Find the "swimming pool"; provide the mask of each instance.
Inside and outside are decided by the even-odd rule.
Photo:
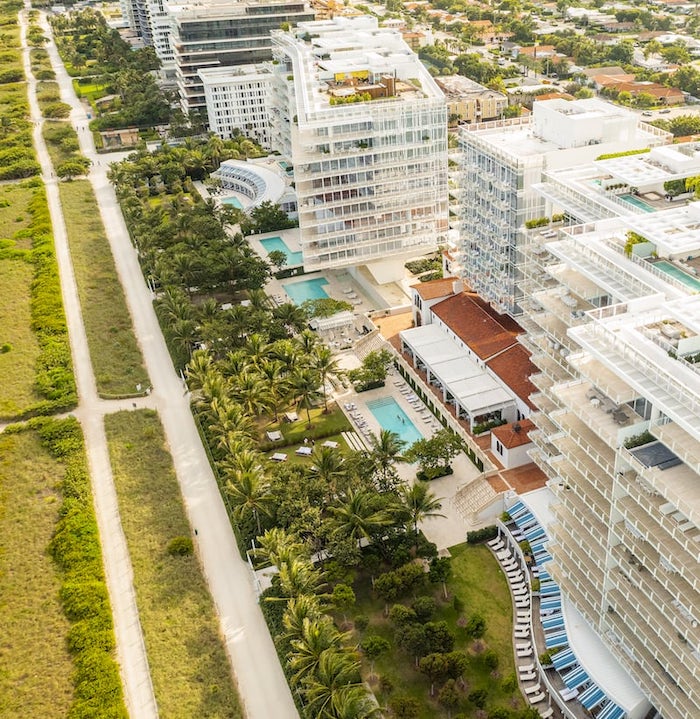
[[[228,205],[241,210],[243,209],[243,205],[238,198],[234,196],[227,197],[221,198],[221,204]]]
[[[700,281],[679,268],[670,262],[663,260],[658,262],[655,262],[653,266],[681,282],[694,291],[700,291]]]
[[[328,280],[324,277],[316,278],[292,283],[284,285],[284,290],[294,303],[301,305],[304,301],[316,299],[324,299],[330,297],[322,287],[328,285]]]
[[[640,199],[634,195],[628,194],[621,194],[618,198],[629,204],[639,208],[645,212],[655,212],[655,209],[647,203]]]
[[[291,267],[298,266],[303,263],[303,255],[301,251],[296,252],[289,249],[285,242],[279,237],[271,237],[260,241],[262,246],[268,254],[273,251],[281,251],[286,255],[287,259],[286,266]]]
[[[395,433],[403,440],[407,443],[406,447],[423,438],[423,436],[393,397],[385,397],[368,402],[367,407],[383,429],[389,430]]]

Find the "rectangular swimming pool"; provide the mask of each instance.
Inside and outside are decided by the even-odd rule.
[[[651,213],[656,211],[652,206],[640,199],[634,195],[630,194],[623,194],[618,197],[625,202],[638,208],[645,212]]]
[[[239,199],[234,196],[226,197],[220,199],[222,204],[231,206],[237,209],[242,210],[243,206]]]
[[[700,291],[700,280],[687,273],[672,263],[664,260],[653,263],[653,266],[683,283],[692,290],[697,292]]]
[[[328,285],[328,280],[324,277],[311,279],[292,283],[284,285],[284,290],[296,305],[301,305],[304,301],[318,299],[324,299],[330,297],[322,287]]]
[[[291,267],[300,266],[303,262],[303,255],[301,251],[296,252],[289,249],[285,242],[279,237],[271,237],[260,241],[262,246],[268,254],[273,251],[281,251],[286,255],[287,259],[286,267]]]
[[[423,439],[423,436],[393,397],[385,397],[368,402],[367,407],[383,429],[389,430],[397,434],[400,438],[406,442],[406,448],[418,440]]]

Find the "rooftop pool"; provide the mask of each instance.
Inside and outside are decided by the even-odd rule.
[[[656,211],[652,206],[640,199],[634,195],[630,194],[623,194],[618,197],[625,202],[638,208],[645,212],[651,213]]]
[[[692,276],[672,263],[665,260],[661,260],[653,264],[654,267],[658,269],[683,283],[690,289],[696,292],[700,291],[700,280]]]
[[[259,241],[268,254],[273,251],[282,251],[286,256],[287,258],[286,267],[295,267],[303,264],[303,255],[301,251],[292,251],[280,237],[273,237],[265,239]]]
[[[282,287],[295,304],[299,305],[308,300],[321,299],[325,299],[329,297],[323,287],[328,285],[328,280],[324,277],[311,279],[287,284]]]
[[[411,445],[415,442],[424,438],[422,434],[415,426],[411,420],[393,397],[385,397],[367,402],[367,407],[383,429],[389,430],[395,433],[405,442],[407,447]]]

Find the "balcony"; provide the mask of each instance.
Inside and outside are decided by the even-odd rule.
[[[551,443],[565,456],[567,460],[602,496],[606,502],[610,502],[612,498],[612,479],[613,467],[605,462],[606,467],[601,467],[602,455],[597,456],[600,461],[596,461],[596,457],[593,452],[589,452],[584,446],[583,448],[570,437],[560,436],[554,438]]]
[[[573,476],[573,468],[565,462],[559,462],[553,465],[566,484],[557,487],[554,492],[563,506],[570,511],[576,519],[576,524],[586,525],[582,531],[584,535],[593,534],[602,549],[607,536],[607,521],[610,514],[609,504],[607,508],[598,492],[590,488],[586,491],[576,484],[576,480]],[[595,561],[600,561],[600,557]]]
[[[627,420],[624,424],[626,429],[621,429],[621,419],[617,419],[618,415],[613,414],[616,404],[600,393],[596,392],[589,382],[572,382],[558,387],[557,393],[562,402],[587,426],[595,429],[596,434],[611,448],[616,449],[621,443],[623,438],[638,431],[641,432],[646,426],[645,421],[628,406],[623,407]]]
[[[596,435],[589,427],[570,411],[559,411],[553,418],[561,429],[577,445],[579,449],[594,461],[603,471],[607,475],[612,476],[614,469],[615,451]]]
[[[636,399],[639,395],[634,389],[600,362],[586,353],[576,353],[569,358],[569,362],[576,368],[581,375],[587,379],[616,404],[622,404]]]
[[[635,628],[626,621],[627,613],[615,610],[615,612],[606,614],[606,622],[611,628],[606,637],[613,652],[630,670],[630,674],[650,698],[657,709],[665,719],[686,719],[700,714],[700,705],[696,705],[678,688],[669,674],[653,659],[641,641]],[[621,596],[618,594],[611,597],[620,600]]]
[[[608,599],[620,614],[625,612],[636,629],[637,635],[647,649],[662,666],[672,673],[677,682],[686,692],[688,697],[700,702],[700,666],[694,658],[688,644],[681,641],[676,633],[664,628],[665,621],[663,614],[649,598],[620,572],[611,572],[608,577],[614,587],[608,592]]]
[[[623,457],[632,467],[653,489],[660,496],[672,503],[678,512],[682,513],[684,520],[676,524],[680,534],[687,534],[691,536],[700,536],[699,527],[700,521],[700,495],[698,491],[699,476],[692,468],[682,463],[665,469],[655,466],[648,467],[629,449],[621,448],[621,453]]]
[[[677,455],[682,459],[684,463],[694,470],[696,473],[700,474],[700,441],[694,437],[690,435],[675,423],[671,422],[661,423],[658,422],[650,424],[649,431]]]

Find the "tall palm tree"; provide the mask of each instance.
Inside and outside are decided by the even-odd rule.
[[[255,423],[251,417],[244,411],[243,407],[227,397],[215,397],[211,400],[207,414],[211,418],[208,429],[218,438],[219,446],[223,446],[227,438],[231,433],[243,435],[251,439],[256,437]]]
[[[266,359],[261,362],[258,369],[261,380],[265,387],[265,391],[268,402],[268,408],[273,413],[275,422],[279,419],[278,415],[280,406],[288,399],[290,390],[289,383],[283,364],[278,360],[274,360]]]
[[[247,414],[255,418],[269,407],[269,399],[266,395],[266,386],[258,373],[253,371],[247,371],[237,377],[232,378],[233,384],[233,395]]]
[[[308,318],[306,313],[303,309],[296,305],[288,302],[274,308],[272,312],[274,318],[278,320],[284,324],[290,332],[299,332],[308,324]]]
[[[395,476],[395,466],[398,461],[401,461],[400,453],[407,443],[400,438],[398,434],[389,430],[382,429],[378,437],[373,434],[370,438],[371,447],[370,454],[370,458],[376,467],[379,474],[379,481],[381,488],[385,490],[389,489]]]
[[[329,649],[341,649],[344,637],[334,626],[330,618],[326,615],[322,617],[313,619],[307,618],[303,620],[300,636],[290,641],[292,652],[288,660],[289,666],[293,673],[291,679],[293,684],[298,685],[306,678],[312,676],[316,673],[323,652]]]
[[[320,376],[324,402],[324,413],[328,414],[328,408],[326,386],[327,381],[330,375],[339,373],[339,368],[338,363],[330,349],[325,345],[319,345],[315,347],[310,359],[310,367],[317,372]]]
[[[245,351],[249,359],[256,365],[269,356],[271,349],[271,347],[267,340],[267,337],[261,333],[256,332],[250,335],[247,339]]]
[[[296,556],[287,561],[282,563],[278,566],[279,571],[278,575],[279,585],[284,597],[289,598],[307,594],[318,595],[325,584],[322,573],[316,570],[309,560]]]
[[[399,511],[403,511],[408,517],[413,526],[414,533],[418,535],[418,524],[427,518],[440,517],[446,517],[438,511],[442,508],[441,498],[437,498],[430,488],[427,482],[417,482],[409,487],[404,485],[399,490]]]
[[[191,391],[196,391],[201,390],[206,379],[211,376],[213,372],[218,372],[214,367],[211,355],[207,351],[198,350],[193,353],[192,357],[185,370],[188,386]]]
[[[392,519],[390,515],[385,509],[377,507],[377,494],[365,490],[350,490],[342,499],[340,505],[329,508],[335,527],[334,532],[339,535],[352,538],[358,542],[363,538],[368,538],[381,528],[392,524]]]
[[[335,719],[338,715],[338,711],[343,702],[343,698],[353,687],[362,688],[360,673],[360,662],[356,655],[346,651],[331,648],[324,651],[320,656],[315,674],[306,679],[305,695],[310,716],[314,719]]]
[[[295,557],[299,556],[303,556],[306,549],[305,545],[299,541],[297,537],[291,534],[287,530],[277,527],[275,527],[266,531],[263,535],[258,538],[259,547],[256,552],[256,556],[268,561],[275,566],[279,566],[290,561]]]
[[[304,329],[299,335],[294,338],[294,341],[304,357],[310,357],[314,349],[319,342],[318,336],[312,331],[308,329]]]
[[[313,464],[309,471],[311,475],[320,479],[328,488],[328,494],[331,499],[335,498],[337,491],[337,482],[346,476],[347,470],[346,464],[342,455],[338,452],[328,447],[317,447],[314,452],[311,458]]]
[[[306,409],[307,417],[307,427],[311,428],[310,408],[320,399],[321,395],[319,389],[319,377],[317,373],[309,368],[300,367],[294,369],[290,377],[290,386],[292,395],[295,399],[298,408]]]
[[[233,516],[238,522],[252,515],[256,522],[258,535],[262,534],[260,515],[270,516],[270,501],[269,484],[260,471],[233,471],[228,474],[228,479],[225,486],[225,490],[233,505]]]

